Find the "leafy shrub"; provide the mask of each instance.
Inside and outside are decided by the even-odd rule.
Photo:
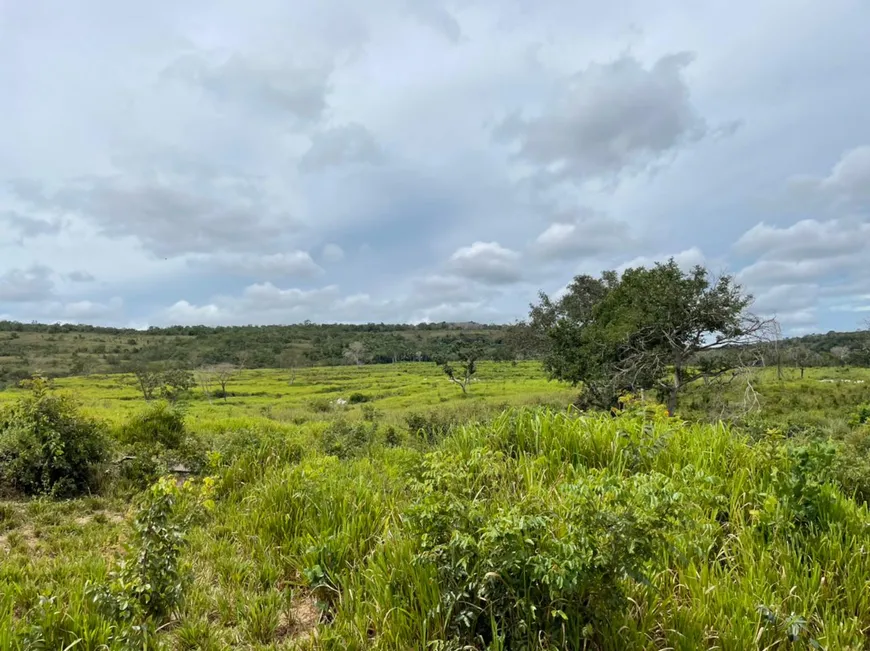
[[[372,399],[364,393],[356,392],[349,395],[348,400],[348,404],[359,404],[368,402]]]
[[[211,495],[213,483],[207,479],[199,489],[189,482],[179,487],[172,477],[164,477],[146,491],[133,522],[133,537],[126,547],[126,556],[117,569],[110,574],[110,584],[92,587],[93,599],[112,620],[118,623],[117,640],[129,646],[133,644],[140,649],[152,633],[153,625],[167,619],[181,604],[187,577],[181,565],[180,556],[191,521],[204,509],[212,509]]]
[[[333,404],[329,399],[325,398],[316,398],[309,401],[309,406],[311,410],[317,413],[327,413],[333,410]]]
[[[119,471],[120,478],[133,487],[141,487],[153,482],[159,477],[171,471],[174,466],[182,466],[190,472],[198,473],[204,468],[206,450],[200,439],[187,431],[183,411],[163,401],[150,405],[119,428],[118,439],[127,446]]]
[[[108,454],[108,444],[101,424],[80,414],[75,403],[68,397],[52,394],[47,380],[35,377],[29,384],[31,394],[21,399],[0,416],[0,484],[7,489],[30,495],[40,494],[65,497],[96,491],[99,485],[100,469]]]
[[[180,410],[171,406],[165,402],[158,402],[151,405],[141,412],[137,414],[120,429],[119,438],[123,443],[132,444],[149,444],[156,443],[167,449],[178,449],[182,444],[186,435],[184,415]]]
[[[870,423],[870,403],[859,405],[850,420],[850,424],[856,426]]]
[[[381,413],[371,404],[363,404],[361,409],[362,415],[364,421],[373,423],[377,421],[381,417]]]
[[[427,443],[434,443],[442,439],[450,433],[456,423],[445,415],[434,411],[427,414],[416,413],[416,412],[408,414],[405,418],[409,433],[416,436]]]
[[[452,613],[451,637],[475,648],[498,638],[505,648],[537,648],[536,640],[548,648],[579,648],[626,605],[622,590],[624,576],[637,576],[665,545],[664,533],[675,516],[680,494],[665,476],[657,474],[641,474],[623,477],[601,470],[581,469],[573,481],[551,489],[505,494],[503,488],[521,484],[512,461],[499,452],[480,447],[471,450],[462,458],[441,451],[427,455],[416,503],[410,512],[410,525],[423,550],[422,560],[437,566],[441,582],[444,612]]]
[[[375,441],[377,429],[375,423],[361,422],[352,424],[342,420],[336,420],[328,426],[320,436],[319,445],[320,450],[325,454],[344,459],[364,454]]]

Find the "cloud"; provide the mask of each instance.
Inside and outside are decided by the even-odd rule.
[[[75,214],[87,224],[95,226],[99,234],[111,238],[133,237],[147,250],[160,257],[175,256],[185,253],[260,249],[287,233],[299,228],[299,223],[293,216],[269,205],[267,192],[253,181],[235,178],[196,179],[179,174],[173,177],[165,175],[163,179],[143,179],[131,174],[124,176],[91,177],[74,181],[54,194],[45,194],[41,199],[41,204],[57,214]]]
[[[838,206],[855,209],[870,209],[870,145],[862,145],[845,152],[826,177],[819,178],[807,175],[800,175],[793,177],[792,182],[793,186],[806,192],[813,192],[834,201]]]
[[[337,263],[344,259],[345,255],[344,250],[336,244],[332,243],[326,243],[322,250],[321,256],[324,261],[330,263]]]
[[[321,117],[326,107],[330,66],[303,67],[284,61],[268,62],[256,61],[236,53],[221,61],[209,60],[201,54],[189,54],[177,60],[163,72],[167,78],[180,80],[201,88],[217,102],[247,108],[252,105],[270,111],[280,118],[292,118],[300,126],[316,123]]]
[[[96,302],[88,300],[81,300],[64,303],[60,302],[52,302],[40,308],[45,320],[52,322],[91,323],[95,321],[119,317],[123,308],[123,300],[119,297],[114,297],[106,302]]]
[[[692,62],[694,55],[683,52],[663,57],[649,67],[628,54],[608,64],[594,63],[566,80],[554,98],[535,115],[527,118],[516,112],[501,123],[496,132],[497,138],[516,145],[518,158],[544,170],[554,178],[579,182],[598,177],[612,177],[626,170],[643,169],[687,143],[702,138],[709,129],[691,102],[689,89],[682,72]]]
[[[194,256],[188,261],[192,266],[217,269],[236,274],[261,278],[294,277],[310,278],[323,274],[324,270],[313,260],[309,253],[298,250],[285,253],[280,253],[264,255],[250,254],[223,254]]]
[[[462,36],[462,29],[455,17],[450,13],[441,0],[411,0],[406,3],[407,10],[422,24],[431,28],[443,36],[453,44],[459,43]]]
[[[758,255],[758,260],[744,267],[739,273],[740,279],[751,287],[768,287],[779,284],[817,282],[834,277],[844,278],[859,273],[865,268],[867,253],[870,249],[870,223],[855,219],[840,219],[827,221],[803,220],[786,227],[768,226],[762,222],[747,231],[734,246],[739,253]]]
[[[760,255],[768,259],[798,261],[836,258],[870,250],[870,223],[854,220],[840,220],[820,221],[813,219],[805,219],[784,228],[769,225],[761,222],[742,235],[734,246],[738,253]]]
[[[831,306],[866,304],[866,226],[870,89],[863,82],[870,43],[862,29],[870,20],[870,4],[854,1],[834,3],[822,13],[806,2],[707,4],[676,21],[665,0],[611,4],[445,0],[327,0],[179,3],[157,0],[138,13],[109,2],[56,3],[34,0],[16,4],[0,40],[0,60],[27,64],[0,67],[0,88],[13,89],[0,103],[0,130],[0,276],[6,296],[0,311],[20,320],[78,318],[116,325],[206,321],[212,324],[304,320],[512,320],[523,315],[539,287],[558,288],[578,272],[613,268],[623,259],[647,265],[676,250],[687,263],[707,260],[738,269],[759,297],[780,286],[819,285],[805,307],[769,295],[770,309],[804,318],[814,308],[819,329],[846,329],[856,315]],[[796,188],[787,207],[777,198],[791,178]],[[749,39],[734,25],[748,26],[762,37]],[[48,260],[52,269],[43,276],[30,271]],[[85,269],[97,282],[75,275]]]
[[[353,123],[348,125],[327,129],[316,134],[312,138],[311,146],[301,159],[299,164],[302,171],[313,172],[329,167],[353,164],[379,164],[383,159],[383,152],[371,132],[362,125],[357,123]]]
[[[482,242],[478,241],[467,247],[460,248],[451,256],[448,266],[457,275],[484,283],[496,285],[513,283],[521,280],[521,257],[519,253],[503,247],[496,242]]]
[[[46,235],[55,235],[59,233],[62,228],[62,224],[60,220],[56,219],[45,219],[39,218],[13,211],[5,211],[0,214],[0,226],[5,225],[10,232],[15,233],[22,239],[28,239]]]
[[[706,257],[702,251],[696,247],[691,248],[672,254],[653,256],[640,256],[633,259],[618,266],[617,271],[621,273],[627,269],[631,268],[646,267],[651,267],[657,262],[665,262],[672,257],[679,267],[684,271],[688,271],[698,265],[705,265],[707,261]]]
[[[71,282],[86,283],[96,281],[93,275],[86,271],[80,270],[75,270],[66,275]]]
[[[571,260],[584,256],[593,256],[633,248],[636,244],[636,239],[627,223],[597,215],[569,218],[561,218],[548,226],[535,240],[535,251],[540,257]]]
[[[52,295],[54,288],[54,283],[52,279],[52,270],[42,265],[34,265],[25,269],[9,269],[0,275],[0,303],[6,303],[35,302],[45,300]]]

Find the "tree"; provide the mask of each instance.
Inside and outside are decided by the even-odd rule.
[[[143,399],[150,402],[154,397],[154,395],[160,385],[161,373],[148,367],[140,367],[133,370],[135,381],[143,395]]]
[[[194,376],[189,370],[178,368],[172,368],[166,370],[159,374],[159,386],[158,390],[161,397],[171,403],[175,403],[181,398],[186,395],[195,384]]]
[[[211,403],[212,396],[212,388],[214,384],[214,377],[210,366],[202,366],[195,371],[194,375],[196,380],[199,385],[202,392]]]
[[[343,357],[350,363],[358,365],[362,365],[364,362],[366,354],[365,346],[360,341],[354,341],[349,344],[343,353]]]
[[[786,359],[795,367],[799,369],[800,373],[800,378],[803,379],[805,374],[805,368],[818,365],[820,361],[819,355],[803,344],[797,344],[790,347],[786,353]]]
[[[850,357],[852,353],[851,349],[847,346],[836,346],[830,349],[830,354],[835,358],[842,364],[847,364]]]
[[[279,360],[283,368],[289,369],[290,373],[289,384],[293,385],[295,381],[297,368],[302,365],[304,358],[302,354],[297,348],[289,347],[281,353]]]
[[[156,367],[143,365],[133,369],[134,381],[142,393],[145,400],[150,402],[156,395],[174,403],[194,386],[195,380],[192,373],[188,370],[177,368],[161,369]]]
[[[455,349],[453,357],[459,360],[455,366],[448,360],[441,360],[437,362],[450,381],[456,384],[462,389],[463,395],[467,395],[469,385],[477,371],[477,361],[481,355],[479,347],[472,345],[465,345],[459,344]]]
[[[752,299],[728,275],[712,280],[706,269],[698,265],[686,273],[671,259],[653,266],[628,269],[620,276],[610,270],[597,278],[586,275],[576,277],[556,302],[541,292],[539,304],[531,306],[529,325],[548,337],[549,344],[544,363],[550,377],[583,385],[585,397],[592,406],[613,407],[622,393],[656,388],[672,416],[676,411],[680,394],[686,386],[702,378],[709,380],[725,374],[739,363],[739,356],[709,353],[757,342],[771,323],[747,313]]]
[[[217,383],[220,387],[221,395],[226,402],[227,397],[227,386],[230,380],[238,374],[240,368],[235,365],[228,363],[222,363],[212,366],[211,368]]]

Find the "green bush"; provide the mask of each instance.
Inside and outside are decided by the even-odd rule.
[[[134,417],[120,428],[119,438],[123,443],[132,445],[139,444],[158,444],[167,449],[177,449],[181,447],[186,436],[184,417],[182,412],[165,402],[158,402],[151,405]]]
[[[369,402],[371,398],[365,394],[358,392],[356,392],[349,395],[348,400],[348,404],[357,404]]]
[[[150,487],[143,496],[133,523],[133,537],[126,547],[126,557],[109,576],[110,584],[92,586],[91,595],[93,600],[107,616],[118,624],[116,639],[125,648],[142,648],[155,627],[168,619],[181,605],[189,575],[181,561],[181,552],[186,543],[186,535],[193,521],[203,510],[212,508],[213,483],[207,480],[200,489],[189,482],[179,487],[173,478],[164,477]]]
[[[118,429],[118,438],[125,446],[124,455],[119,466],[118,475],[127,485],[137,488],[146,486],[178,465],[191,472],[199,473],[206,463],[206,448],[199,438],[187,431],[183,411],[164,402],[159,402],[147,407]]]
[[[100,470],[108,455],[108,445],[102,424],[80,414],[74,401],[67,397],[51,393],[48,381],[42,378],[34,378],[29,384],[31,392],[0,415],[0,487],[29,495],[51,495],[57,497],[68,497],[97,491],[100,481]]]
[[[581,469],[572,481],[553,489],[504,494],[504,487],[522,484],[513,462],[502,453],[481,447],[470,450],[463,459],[441,451],[427,455],[417,502],[410,512],[411,527],[424,552],[421,558],[438,566],[445,610],[453,614],[451,637],[471,645],[499,637],[507,648],[525,648],[536,640],[547,640],[557,648],[577,648],[624,608],[623,576],[638,576],[664,545],[664,533],[673,523],[680,496],[668,477],[654,473],[621,477],[603,470]]]
[[[328,426],[320,436],[319,445],[320,450],[325,454],[344,459],[364,454],[376,440],[377,427],[374,423],[366,422],[349,423],[343,420],[336,420]]]
[[[849,423],[856,426],[863,425],[870,423],[870,403],[866,403],[858,406]]]

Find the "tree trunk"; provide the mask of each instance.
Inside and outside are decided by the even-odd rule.
[[[668,393],[668,401],[667,403],[668,415],[672,417],[674,416],[678,405],[678,394],[682,385],[682,369],[681,360],[678,359],[675,363],[674,370],[673,384]]]
[[[804,379],[804,374],[805,370],[802,366],[800,369],[800,378],[803,379]]]

